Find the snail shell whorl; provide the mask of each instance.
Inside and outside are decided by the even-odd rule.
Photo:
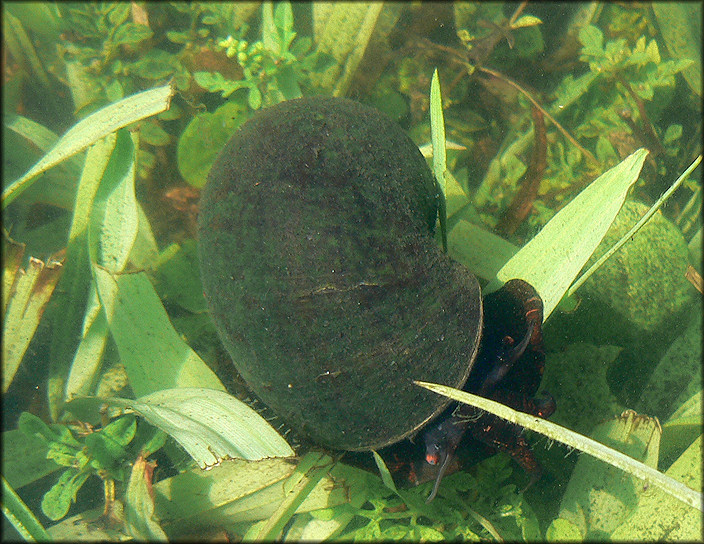
[[[446,406],[448,401],[411,383],[415,379],[462,387],[477,352],[482,323],[481,293],[475,276],[443,254],[432,236],[437,211],[433,178],[421,153],[400,127],[376,110],[346,99],[316,97],[285,102],[259,112],[239,129],[217,158],[202,195],[198,228],[203,285],[216,327],[240,374],[257,395],[291,425],[321,445],[337,449],[360,450],[383,447],[413,433]]]

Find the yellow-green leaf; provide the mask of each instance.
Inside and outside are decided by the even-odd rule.
[[[111,403],[129,408],[139,414],[152,424],[173,437],[202,468],[212,467],[228,457],[255,460],[267,457],[290,457],[295,454],[286,441],[252,408],[225,392],[211,389],[186,387],[158,391],[135,400],[111,399]]]

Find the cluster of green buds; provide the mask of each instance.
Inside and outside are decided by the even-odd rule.
[[[238,40],[230,35],[226,39],[219,41],[218,46],[224,49],[228,58],[236,57],[239,64],[244,67],[246,65],[252,68],[260,65],[263,59],[264,47],[263,43],[259,41],[250,44],[245,40]]]

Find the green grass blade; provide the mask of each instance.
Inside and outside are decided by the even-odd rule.
[[[430,110],[431,138],[433,153],[433,170],[438,187],[439,207],[439,217],[443,250],[447,253],[447,211],[445,198],[446,192],[446,181],[445,177],[446,167],[446,145],[444,119],[439,79],[437,69],[435,69],[431,82],[430,99]]]
[[[3,476],[2,479],[3,486],[2,493],[2,507],[3,513],[10,522],[26,541],[48,542],[52,540],[44,528],[31,511],[21,499]]]
[[[383,459],[376,451],[372,450],[373,457],[378,469],[384,485],[395,493],[398,494],[396,487],[390,472],[386,464]]]
[[[559,425],[529,414],[516,411],[497,402],[446,386],[419,381],[414,381],[418,385],[437,393],[488,412],[508,421],[588,454],[622,470],[662,490],[691,507],[704,511],[704,504],[702,494],[642,463],[615,450]]]
[[[92,145],[86,154],[84,165],[77,188],[63,275],[56,291],[55,308],[61,308],[53,313],[49,387],[48,395],[52,417],[57,418],[66,395],[66,380],[71,370],[70,366],[76,355],[77,340],[83,337],[82,323],[86,321],[85,314],[92,281],[88,241],[88,229],[96,196],[116,147],[117,135],[113,133]]]

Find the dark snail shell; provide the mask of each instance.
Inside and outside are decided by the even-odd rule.
[[[224,148],[213,166],[201,199],[198,228],[201,273],[206,297],[217,329],[240,374],[258,396],[293,427],[321,445],[336,449],[363,450],[386,446],[414,433],[447,406],[448,400],[412,384],[413,379],[463,387],[476,356],[482,327],[482,302],[477,278],[442,252],[433,237],[437,205],[433,177],[421,153],[400,127],[378,111],[347,99],[315,97],[285,102],[261,111],[241,127]]]

